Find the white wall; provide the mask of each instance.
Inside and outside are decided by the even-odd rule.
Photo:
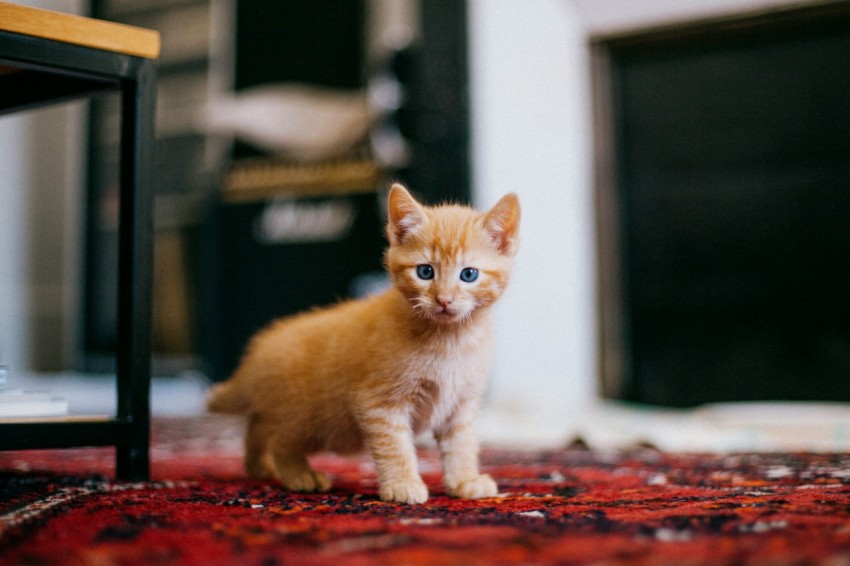
[[[84,139],[83,119],[84,109],[81,102],[0,117],[0,240],[0,365],[10,366],[12,372],[29,370],[35,357],[49,368],[69,364],[72,356],[79,275],[79,213],[82,201],[82,174]],[[43,0],[17,3],[64,12],[81,13],[83,0]]]
[[[497,310],[497,349],[487,409],[514,417],[510,433],[519,435],[536,431],[565,431],[571,416],[595,398],[595,337],[591,171],[589,107],[583,25],[573,4],[560,0],[517,2],[513,0],[472,0],[469,5],[470,37],[473,178],[475,196],[480,206],[490,206],[504,193],[517,191],[523,208],[520,249],[512,283]]]
[[[528,3],[511,0],[469,0],[469,19],[474,193],[479,205],[488,206],[504,193],[516,190],[523,205],[522,242],[512,286],[499,306],[496,360],[481,433],[490,438],[531,439],[544,442],[564,442],[597,401],[597,337],[593,208],[591,108],[587,41],[590,36],[746,11],[762,10],[792,3],[784,0],[690,0],[679,2],[663,0],[536,0]]]
[[[24,145],[19,141],[27,136],[27,123],[22,117],[0,118],[0,171],[4,172],[0,178],[0,193],[3,203],[0,207],[0,364],[18,368],[22,361],[22,354],[28,346],[28,320],[26,316],[25,302],[27,295],[20,275],[25,272],[26,260],[24,253],[25,245],[25,225],[22,221],[22,211],[26,209],[27,194],[24,188],[28,184],[25,168],[20,166],[29,159]]]

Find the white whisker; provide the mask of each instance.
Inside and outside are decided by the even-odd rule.
[[[429,314],[430,306],[426,298],[421,296],[419,297],[415,297],[410,300],[411,306],[414,312],[418,317],[423,318],[428,318]]]

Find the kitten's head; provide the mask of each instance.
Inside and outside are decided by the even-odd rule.
[[[468,207],[452,205],[428,207],[417,202],[403,186],[395,183],[389,191],[387,233],[390,245],[386,253],[386,264],[394,285],[409,301],[419,316],[439,324],[456,324],[470,319],[480,309],[487,307],[497,300],[507,286],[517,248],[520,211],[519,201],[514,193],[506,195],[489,211],[480,213]]]

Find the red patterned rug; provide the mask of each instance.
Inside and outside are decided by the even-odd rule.
[[[850,454],[785,454],[675,455],[645,449],[619,453],[598,452],[575,448],[546,452],[485,450],[482,465],[497,481],[501,492],[497,498],[469,502],[450,498],[441,490],[438,458],[423,450],[423,473],[434,494],[425,506],[405,506],[383,503],[376,496],[375,471],[367,459],[317,458],[314,465],[333,475],[336,487],[328,494],[292,494],[271,483],[247,480],[241,471],[241,424],[237,420],[218,418],[155,421],[151,482],[127,483],[112,481],[112,450],[84,449],[0,453],[0,564],[76,564],[109,565],[174,564],[304,565],[459,564],[712,564],[819,564],[834,566],[850,564]]]

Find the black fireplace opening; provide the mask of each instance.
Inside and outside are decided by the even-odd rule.
[[[684,407],[714,402],[767,400],[850,401],[850,3],[841,1],[613,37],[593,38],[596,117],[602,390],[606,396],[636,402]]]

